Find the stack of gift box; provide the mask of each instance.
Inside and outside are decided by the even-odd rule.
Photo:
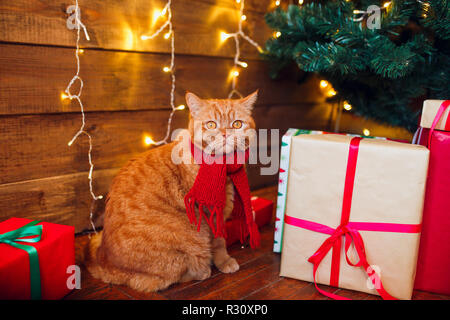
[[[317,283],[379,295],[384,299],[411,299],[414,289],[450,294],[450,115],[450,101],[427,100],[424,104],[420,127],[412,144],[380,138],[291,129],[283,136],[282,140],[276,220],[274,242],[274,251],[282,253],[280,275],[301,280],[314,282],[318,291],[331,298],[346,299],[321,289]]]

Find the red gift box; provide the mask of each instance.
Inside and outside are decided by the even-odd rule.
[[[450,202],[450,132],[434,130],[432,135],[428,176],[423,217],[422,231],[415,282],[415,289],[428,291],[450,295]],[[424,128],[420,128],[419,144],[427,146],[430,129]]]
[[[269,200],[262,198],[256,197],[252,197],[251,202],[254,213],[255,221],[259,228],[271,222],[272,217],[273,209],[273,202]],[[226,241],[227,246],[231,246],[230,245],[240,241],[240,236],[241,234],[239,221],[235,219],[236,220],[228,220],[226,223],[226,230],[227,234]],[[244,232],[244,237],[248,237],[248,232],[246,229]]]
[[[26,246],[31,246],[35,248],[38,256],[41,292],[41,299],[59,299],[63,297],[71,291],[68,287],[67,280],[74,272],[68,272],[68,267],[75,264],[74,231],[74,227],[44,222],[41,222],[36,225],[42,225],[42,233],[40,241],[34,243],[14,242]],[[28,253],[24,250],[15,247],[9,244],[0,242],[0,299],[30,299],[31,295],[30,266],[30,259]],[[28,219],[18,218],[12,218],[0,223],[0,236],[11,231],[18,229],[33,221]]]

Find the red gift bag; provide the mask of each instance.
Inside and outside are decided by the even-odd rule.
[[[20,218],[12,218],[0,223],[0,299],[60,299],[70,292],[67,281],[73,273],[68,272],[68,267],[75,264],[74,233],[74,227],[44,222],[35,222],[31,220]],[[29,252],[21,248],[28,247],[28,251],[34,251],[36,260],[32,261]],[[31,240],[37,242],[27,242]]]
[[[426,146],[430,149],[430,158],[422,226],[422,232],[418,260],[415,283],[415,289],[446,294],[450,294],[450,119],[448,115],[450,108],[450,101],[426,100],[424,106],[421,127],[416,135],[416,143]]]

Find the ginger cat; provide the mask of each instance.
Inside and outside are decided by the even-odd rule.
[[[188,163],[174,164],[171,157],[173,148],[186,147],[189,151],[191,146],[180,146],[187,139],[175,141],[171,143],[148,151],[127,163],[113,180],[108,196],[105,211],[103,231],[93,236],[86,250],[86,266],[93,276],[109,283],[127,285],[136,290],[150,292],[164,289],[175,283],[193,280],[202,280],[210,277],[212,263],[222,272],[229,273],[237,271],[239,266],[235,259],[228,256],[224,238],[214,238],[208,225],[203,221],[200,230],[189,222],[186,212],[184,197],[192,187],[200,165],[193,163],[191,153]],[[256,126],[250,113],[257,97],[257,91],[243,99],[218,99],[204,100],[191,93],[186,93],[186,101],[190,111],[190,117],[188,129],[191,141],[205,152],[221,150],[227,153],[248,148],[250,140],[239,138],[246,135],[251,139]],[[226,205],[223,213],[224,219],[229,217],[233,207],[234,190],[232,182],[227,177],[226,194]]]

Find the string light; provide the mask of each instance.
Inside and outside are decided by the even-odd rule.
[[[330,89],[327,93],[327,96],[331,97],[336,95],[337,93],[334,89]]]
[[[304,0],[300,0],[298,1],[299,5],[302,5],[304,2]]]
[[[275,3],[276,6],[279,6],[280,4],[280,0],[276,0]]]
[[[177,110],[182,110],[185,108],[175,107],[175,100],[176,78],[174,70],[175,62],[175,34],[173,30],[172,17],[172,10],[171,8],[172,0],[168,0],[162,11],[156,10],[153,16],[154,17],[154,21],[167,13],[168,15],[167,20],[162,24],[160,28],[156,30],[153,34],[147,35],[142,35],[141,38],[143,40],[148,40],[157,37],[160,33],[166,29],[168,29],[167,33],[164,34],[164,39],[171,39],[171,57],[170,66],[163,67],[163,72],[170,73],[171,79],[170,101],[171,111],[168,120],[167,127],[167,131],[165,136],[162,140],[154,141],[151,137],[147,136],[145,139],[146,145],[161,145],[167,143],[170,136],[171,129],[171,125],[174,114]]]
[[[329,84],[326,80],[321,80],[320,83],[320,87],[322,88],[326,88]]]
[[[386,8],[390,6],[391,2],[387,2],[383,4],[383,7]]]
[[[370,130],[366,128],[362,130],[364,131],[363,132],[364,136],[369,136],[370,134]]]
[[[88,176],[90,193],[92,198],[92,201],[90,211],[90,222],[95,232],[96,230],[93,220],[93,206],[95,201],[104,197],[101,195],[95,195],[93,188],[93,173],[94,165],[92,161],[92,154],[91,156],[93,145],[91,136],[88,132],[84,130],[85,126],[85,116],[84,107],[81,99],[81,95],[83,87],[83,81],[79,75],[80,71],[80,62],[79,55],[81,50],[79,46],[80,38],[80,31],[82,27],[87,41],[90,41],[90,39],[85,26],[81,21],[80,16],[80,9],[78,4],[78,0],[76,0],[75,9],[75,17],[77,34],[75,54],[76,62],[76,73],[70,81],[65,90],[65,93],[61,94],[61,98],[65,99],[69,98],[71,100],[75,99],[79,103],[82,119],[82,125],[78,131],[68,143],[69,148],[81,134],[85,134],[88,138],[89,143],[88,158],[90,167]],[[80,86],[78,94],[72,94],[70,90],[72,86],[78,79]],[[71,12],[69,6],[67,13]]]
[[[144,137],[144,142],[147,146],[152,145],[156,144],[155,143],[155,142],[150,136],[146,135]]]
[[[348,111],[352,110],[352,106],[346,101],[344,101],[343,106],[344,109]]]
[[[177,106],[176,109],[177,110],[184,110],[185,109],[185,105],[182,104],[182,105]]]
[[[281,32],[279,31],[275,32],[274,33],[274,37],[277,38],[281,36]]]
[[[244,68],[249,67],[247,63],[239,60],[240,58],[240,42],[239,37],[241,37],[256,48],[259,52],[263,51],[261,47],[252,39],[243,32],[242,24],[246,17],[244,14],[245,0],[236,0],[236,3],[240,4],[239,13],[240,18],[238,24],[238,31],[234,33],[227,33],[222,31],[220,34],[221,42],[225,41],[230,38],[234,38],[236,50],[234,58],[234,65],[230,73],[232,77],[232,81],[231,90],[227,98],[232,98],[235,94],[242,98],[243,96],[236,88],[237,82],[237,78],[239,75],[239,66]]]

